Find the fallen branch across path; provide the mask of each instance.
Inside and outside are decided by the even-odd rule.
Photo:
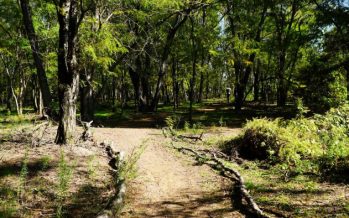
[[[166,132],[167,131],[169,132],[171,137],[176,141],[179,139],[182,140],[190,140],[194,142],[201,141],[203,141],[202,136],[203,138],[204,132],[203,132],[199,135],[178,135],[172,128],[166,127],[164,128],[162,128],[163,133],[166,138],[168,136]]]
[[[236,184],[234,189],[236,194],[241,198],[236,199],[240,201],[240,205],[244,205],[243,204],[242,200],[245,200],[247,204],[249,209],[254,217],[263,218],[270,217],[264,213],[259,207],[247,190],[244,184],[244,180],[238,171],[232,168],[225,166],[222,160],[218,159],[216,153],[208,152],[204,150],[196,151],[190,148],[184,147],[177,147],[173,145],[174,148],[181,152],[190,152],[195,158],[199,159],[204,160],[206,164],[220,171],[223,176],[229,179]],[[210,156],[207,156],[206,153],[210,153]],[[199,153],[203,152],[206,154]]]

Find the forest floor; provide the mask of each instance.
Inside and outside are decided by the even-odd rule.
[[[178,153],[169,147],[161,131],[157,129],[119,128],[99,128],[94,130],[95,135],[98,140],[108,139],[116,142],[115,150],[122,150],[129,154],[140,144],[145,144],[145,149],[138,162],[138,175],[129,187],[130,192],[124,209],[122,213],[123,217],[241,217],[238,212],[232,210],[230,201],[229,182],[224,180],[208,167],[196,165],[194,160]],[[221,133],[228,134],[236,134],[235,130],[224,129]]]
[[[277,117],[278,110],[266,110],[262,107],[247,109],[242,113],[236,114],[223,104],[216,103],[198,106],[194,115],[195,121],[203,124],[199,131],[204,131],[203,142],[194,143],[182,142],[174,142],[163,135],[161,129],[165,124],[164,119],[172,114],[161,108],[157,114],[131,114],[126,118],[107,116],[102,113],[97,114],[97,127],[92,128],[95,141],[87,145],[78,141],[75,146],[58,146],[53,143],[56,126],[49,126],[43,129],[43,136],[35,134],[35,139],[40,138],[40,145],[29,138],[27,133],[33,131],[33,116],[30,115],[24,119],[6,118],[0,120],[0,217],[56,217],[62,211],[63,217],[94,217],[103,210],[114,193],[112,177],[109,172],[108,160],[104,150],[99,146],[102,141],[114,141],[114,150],[125,152],[127,157],[131,157],[138,148],[144,148],[136,164],[136,175],[127,185],[127,195],[125,205],[121,212],[122,217],[245,217],[245,215],[233,207],[230,199],[232,184],[206,165],[200,164],[193,158],[179,152],[171,147],[172,143],[193,148],[219,148],[220,144],[238,135],[245,120],[260,116]],[[310,175],[304,175],[287,180],[278,172],[260,167],[259,162],[247,161],[242,165],[234,164],[230,165],[238,170],[245,179],[246,186],[262,209],[278,217],[349,217],[349,184],[331,183],[317,179]],[[77,135],[81,134],[82,129],[78,128]],[[284,116],[292,116],[285,111]]]

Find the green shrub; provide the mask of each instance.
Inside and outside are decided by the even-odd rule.
[[[265,119],[255,119],[252,121],[248,122],[243,130],[242,136],[238,139],[239,147],[239,152],[244,158],[251,159],[257,159],[262,160],[277,155],[282,142],[278,140],[277,136],[282,129],[279,126],[279,120],[275,120],[273,121]]]
[[[231,143],[230,149],[236,149],[243,158],[250,159],[266,160],[270,163],[275,164],[287,174],[291,172],[296,173],[324,173],[337,171],[339,169],[344,170],[349,168],[349,105],[344,106],[336,109],[332,109],[324,115],[316,115],[310,118],[304,118],[300,117],[289,121],[261,119],[255,119],[247,123],[244,128],[242,134]]]
[[[177,115],[171,115],[173,116],[168,116],[165,120],[166,126],[170,128],[171,129],[177,129],[181,119],[181,117]]]

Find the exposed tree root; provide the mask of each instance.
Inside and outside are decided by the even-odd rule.
[[[261,218],[270,217],[264,213],[259,207],[254,200],[247,190],[244,184],[244,180],[238,171],[232,168],[225,166],[222,160],[220,160],[215,152],[208,151],[206,150],[196,151],[190,148],[184,147],[177,147],[173,145],[174,148],[181,152],[188,152],[192,154],[195,158],[203,160],[207,164],[213,168],[220,171],[221,175],[229,179],[235,183],[234,193],[232,194],[238,194],[239,198],[237,199],[235,195],[234,196],[234,200],[240,201],[239,205],[243,205],[243,199],[247,204],[248,208],[251,212],[254,217],[259,217]],[[210,156],[205,155],[209,152]],[[203,154],[199,152],[205,152]]]
[[[116,193],[113,197],[109,202],[106,207],[97,217],[98,218],[108,218],[115,217],[117,212],[119,212],[123,205],[126,192],[126,188],[125,179],[121,177],[120,173],[120,169],[124,161],[124,156],[123,152],[115,152],[110,144],[104,142],[100,145],[104,146],[106,151],[109,158],[109,166],[110,166],[115,178],[115,185]]]

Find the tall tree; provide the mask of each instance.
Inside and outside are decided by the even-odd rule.
[[[76,55],[78,30],[86,11],[79,10],[82,8],[81,2],[77,0],[59,0],[56,6],[59,28],[58,62],[58,89],[59,111],[59,124],[55,142],[58,144],[64,144],[71,143],[72,141],[76,126],[76,104],[79,88],[79,73],[77,67],[77,59]]]
[[[44,113],[48,114],[49,116],[51,113],[51,96],[49,87],[46,74],[43,63],[42,57],[39,46],[38,39],[37,35],[36,35],[32,19],[31,10],[30,6],[29,5],[29,0],[20,0],[20,4],[22,13],[24,26],[26,31],[27,37],[30,43],[32,53],[37,71],[37,75],[42,96],[44,108]]]

